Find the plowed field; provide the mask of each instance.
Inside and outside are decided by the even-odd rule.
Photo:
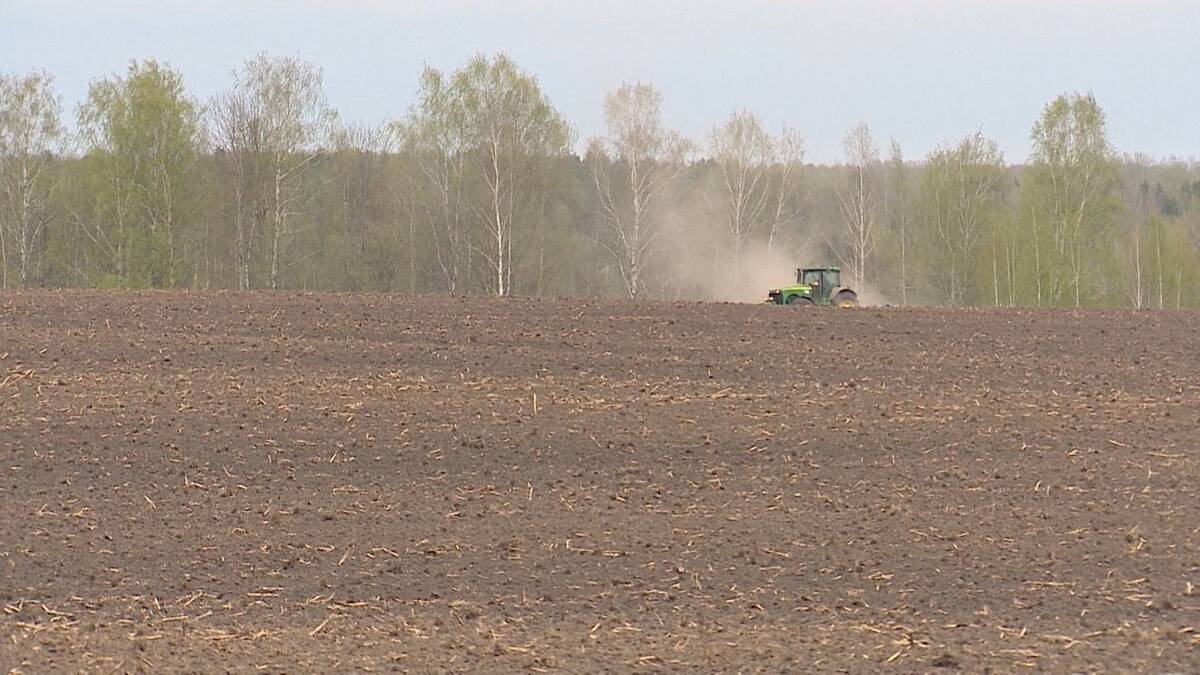
[[[33,292],[0,294],[0,669],[7,671],[344,670],[912,672],[1012,670],[1197,672],[1200,654],[1200,314],[1098,311],[802,310],[768,306],[305,294]]]

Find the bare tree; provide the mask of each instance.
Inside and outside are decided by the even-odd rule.
[[[297,232],[296,218],[303,213],[313,191],[303,189],[303,179],[335,128],[336,114],[327,103],[322,89],[323,75],[318,67],[293,57],[273,58],[260,55],[245,63],[241,71],[235,73],[234,90],[218,100],[216,125],[219,136],[227,142],[236,140],[240,157],[236,160],[243,172],[259,166],[266,172],[265,185],[250,184],[256,189],[265,188],[266,193],[250,197],[259,216],[258,222],[243,223],[238,215],[240,285],[249,286],[249,256],[253,249],[253,227],[260,223],[265,229],[268,262],[267,287],[278,288],[286,249]]]
[[[724,124],[713,129],[710,135],[711,151],[719,172],[718,201],[718,213],[730,244],[735,277],[740,277],[744,247],[748,240],[760,231],[773,213],[770,209],[770,172],[774,157],[774,143],[755,114],[740,110],[731,115]]]
[[[842,142],[847,162],[844,178],[837,191],[841,215],[845,227],[838,251],[844,265],[849,268],[856,287],[861,289],[868,277],[868,266],[878,241],[878,178],[879,152],[868,126],[861,122],[853,126]]]
[[[658,246],[663,224],[659,204],[663,192],[684,168],[691,145],[683,136],[664,127],[661,117],[662,94],[650,84],[626,83],[606,97],[604,103],[607,137],[591,141],[587,155],[587,164],[595,186],[608,236],[601,242],[615,258],[629,298],[636,298],[644,286],[643,271]]]
[[[802,138],[795,130],[785,127],[775,139],[773,156],[776,164],[776,182],[773,199],[774,205],[767,242],[768,249],[774,249],[784,228],[789,224],[799,219],[801,213],[800,198],[801,190],[799,184],[804,156],[804,147]]]
[[[216,97],[209,105],[212,139],[221,156],[233,196],[233,210],[237,287],[243,291],[252,287],[251,271],[257,236],[266,227],[267,203],[267,191],[263,183],[265,172],[262,126],[265,115],[260,108],[260,101],[243,91],[235,90]]]
[[[0,287],[8,288],[8,246],[12,246],[15,252],[18,284],[24,288],[32,282],[42,255],[46,229],[52,219],[49,201],[51,186],[50,171],[54,153],[61,149],[63,133],[59,120],[60,103],[53,91],[53,78],[43,73],[32,73],[24,77],[0,76]]]
[[[395,139],[387,127],[374,127],[357,124],[347,124],[337,129],[331,138],[333,183],[336,207],[327,222],[332,223],[331,231],[325,233],[325,256],[340,267],[338,277],[349,291],[359,291],[382,285],[379,280],[388,279],[396,267],[395,258],[390,251],[383,250],[392,236],[391,223],[397,211],[386,187],[391,184],[388,157]]]
[[[901,296],[900,302],[903,307],[908,304],[907,292],[909,288],[908,269],[908,246],[911,212],[911,189],[909,183],[909,169],[904,159],[901,147],[897,141],[893,139],[890,144],[887,210],[890,226],[898,241],[900,268]]]
[[[402,139],[402,145],[420,170],[416,174],[408,174],[407,208],[410,238],[414,238],[415,224],[418,219],[429,222],[431,241],[446,291],[453,293],[459,290],[463,278],[470,268],[470,238],[467,218],[469,207],[466,202],[466,164],[468,157],[463,120],[456,115],[451,92],[442,73],[428,66],[422,74],[418,102],[405,121],[394,123],[392,131]],[[428,195],[421,195],[422,188],[428,188]]]

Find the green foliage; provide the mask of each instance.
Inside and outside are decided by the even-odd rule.
[[[0,75],[0,289],[10,285],[10,271],[18,286],[29,286],[40,279],[48,227],[55,213],[50,201],[54,185],[54,156],[61,148],[63,133],[59,118],[60,104],[49,75],[35,72],[21,77]]]
[[[342,125],[323,97],[320,69],[295,59],[255,58],[238,71],[232,88],[201,110],[176,72],[154,61],[133,62],[124,74],[95,81],[78,113],[82,155],[61,154],[64,138],[49,76],[0,77],[0,277],[6,287],[25,283],[109,287],[290,287],[324,290],[747,299],[790,279],[792,268],[848,262],[869,271],[865,293],[887,302],[981,305],[1121,305],[1170,309],[1200,306],[1200,165],[1115,156],[1104,130],[1104,113],[1091,95],[1063,95],[1048,104],[1032,129],[1033,148],[1027,166],[1006,167],[995,143],[977,134],[935,148],[921,163],[906,162],[895,143],[885,164],[864,127],[849,136],[848,166],[804,165],[801,138],[791,131],[769,136],[753,113],[737,113],[715,134],[708,158],[690,159],[691,142],[665,127],[658,91],[646,84],[625,84],[606,99],[607,136],[590,141],[586,157],[574,156],[571,130],[532,76],[502,55],[476,57],[451,73],[425,69],[410,114],[380,129]],[[11,181],[32,167],[38,179]],[[14,218],[23,203],[36,218]]]
[[[1008,184],[1002,155],[996,142],[976,132],[954,144],[945,144],[931,152],[926,160],[920,190],[917,240],[926,254],[926,275],[935,301],[951,304],[985,304],[989,301],[981,292],[994,285],[979,276],[979,262],[992,251],[989,246],[992,235],[1002,225]]]
[[[514,62],[503,54],[490,58],[479,54],[448,77],[428,67],[422,76],[418,104],[405,128],[412,150],[423,163],[423,188],[428,191],[424,211],[435,214],[438,261],[450,291],[481,287],[500,296],[512,292],[514,268],[524,266],[523,256],[535,255],[544,261],[546,240],[537,229],[551,205],[550,178],[545,169],[548,161],[567,155],[572,138],[569,126],[548,100],[534,77],[518,69]]]
[[[179,239],[194,222],[194,194],[189,172],[194,164],[199,145],[198,106],[186,93],[181,76],[166,66],[150,60],[130,63],[126,76],[94,81],[79,114],[79,124],[88,145],[86,182],[94,198],[85,226],[95,246],[98,275],[113,275],[120,287],[174,287],[181,282]]]
[[[1079,305],[1099,302],[1105,299],[1103,267],[1089,263],[1106,256],[1104,243],[1114,235],[1115,218],[1120,208],[1117,165],[1107,137],[1104,113],[1091,93],[1059,96],[1047,105],[1032,130],[1033,150],[1022,184],[1021,213],[1025,223],[1027,240],[1026,252],[1035,257],[1033,297],[1023,298],[1039,305]]]
[[[271,58],[264,54],[247,61],[235,75],[234,89],[216,100],[213,107],[214,136],[229,152],[234,171],[233,186],[234,224],[240,288],[249,288],[263,283],[271,289],[286,286],[288,274],[303,278],[292,269],[293,247],[310,225],[308,220],[318,188],[312,184],[321,156],[328,148],[337,128],[337,113],[327,104],[323,90],[323,73],[319,67],[294,57]],[[301,260],[314,252],[301,250]]]

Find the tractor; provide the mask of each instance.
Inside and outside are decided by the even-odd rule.
[[[840,269],[835,267],[823,267],[819,268],[797,268],[796,284],[778,289],[769,290],[765,303],[803,307],[817,305],[844,307],[854,307],[858,305],[858,297],[855,291],[840,285]]]

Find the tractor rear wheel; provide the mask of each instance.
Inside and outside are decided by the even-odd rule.
[[[832,299],[831,304],[837,307],[858,307],[858,297],[853,291],[847,290],[841,290],[836,293]]]
[[[786,304],[801,308],[814,306],[813,300],[808,297],[800,295],[792,295],[787,298]]]

